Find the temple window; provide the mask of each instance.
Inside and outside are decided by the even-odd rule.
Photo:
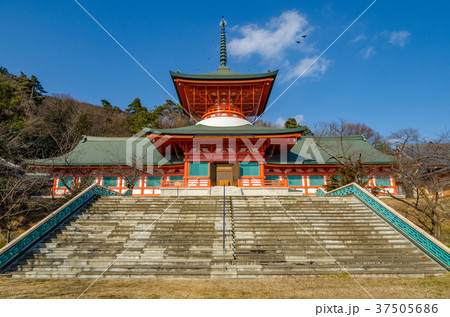
[[[161,177],[159,176],[148,176],[147,179],[147,187],[160,187],[161,185]]]
[[[240,165],[240,176],[260,176],[259,163],[257,162],[241,162]]]
[[[363,184],[365,184],[365,186],[370,186],[370,180],[367,176],[363,176],[362,179]]]
[[[189,165],[189,176],[198,176],[196,177],[205,176],[209,176],[209,163],[207,162],[190,162]]]
[[[375,177],[377,186],[383,186],[381,187],[390,186],[390,176],[388,175],[376,175]]]
[[[136,180],[135,177],[131,176],[126,176],[122,179],[124,179],[124,186],[129,187],[130,187],[131,184],[133,184],[133,179],[134,181],[134,186],[132,187],[139,187],[139,178],[138,176]]]
[[[74,178],[72,177],[61,177],[59,180],[58,187],[60,188],[64,188],[71,187],[73,183]]]
[[[289,175],[287,176],[288,180],[288,186],[291,187],[302,186],[302,176],[300,175]]]
[[[95,177],[89,176],[84,176],[80,178],[80,184],[83,186],[87,187],[91,185],[95,182]]]
[[[322,175],[310,175],[309,178],[310,182],[310,186],[315,187],[319,186],[323,186],[324,184],[324,176]]]
[[[113,176],[108,176],[110,177],[103,177],[103,186],[106,187],[117,187],[117,177]]]

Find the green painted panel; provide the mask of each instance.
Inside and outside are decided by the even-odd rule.
[[[379,186],[390,186],[390,176],[388,175],[376,175],[375,177],[376,181],[376,185]]]
[[[309,176],[310,182],[310,186],[323,186],[324,184],[324,176],[322,175],[311,175]]]
[[[117,177],[113,176],[108,176],[110,177],[103,177],[103,186],[106,187],[116,187],[117,185]]]
[[[209,162],[190,162],[189,165],[189,176],[209,176]]]
[[[240,176],[260,176],[259,169],[259,163],[257,162],[241,162],[240,165]]]
[[[161,185],[161,177],[159,176],[148,176],[147,179],[147,187],[160,187]]]
[[[59,179],[58,187],[62,188],[71,187],[73,183],[74,178],[72,177],[63,177]]]
[[[288,186],[293,186],[291,187],[298,186],[302,186],[302,176],[300,175],[288,175]]]
[[[170,180],[173,181],[183,181],[183,178],[185,177],[181,176],[170,176]]]
[[[83,176],[85,177],[81,177],[80,182],[84,187],[87,187],[91,185],[95,182],[95,177],[87,176]]]
[[[125,176],[124,178],[125,182],[125,186],[128,187],[132,184],[134,177],[132,176]],[[139,185],[139,178],[138,176],[134,183],[134,186],[132,187],[138,187]]]

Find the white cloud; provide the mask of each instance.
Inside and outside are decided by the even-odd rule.
[[[327,70],[331,63],[331,61],[325,58],[321,58],[311,66],[310,66],[318,56],[314,56],[312,57],[307,57],[300,60],[295,66],[291,67],[291,69],[288,73],[282,80],[287,80],[296,78],[301,75],[303,78],[310,77],[317,78]]]
[[[286,120],[281,117],[278,117],[276,121],[274,123],[276,126],[281,128],[284,127],[284,124]]]
[[[371,46],[367,47],[367,48],[362,50],[361,53],[365,59],[366,59],[372,56],[376,53],[374,48]]]
[[[397,45],[401,47],[403,47],[406,45],[410,38],[411,33],[407,31],[394,31],[396,32],[391,32],[388,34],[389,38],[389,43],[391,43],[393,45]]]
[[[238,31],[242,34],[242,38],[236,38],[231,40],[229,46],[230,55],[241,57],[248,56],[254,54],[258,54],[266,59],[282,57],[285,50],[290,47],[295,47],[297,40],[301,39],[301,35],[305,32],[308,24],[306,18],[295,10],[292,10],[283,12],[280,17],[272,18],[264,28],[257,25],[251,24],[240,27]]]
[[[365,34],[361,34],[359,35],[352,40],[351,42],[355,43],[360,41],[366,39],[366,35]]]
[[[304,121],[304,115],[300,114],[295,115],[294,117],[299,124]]]

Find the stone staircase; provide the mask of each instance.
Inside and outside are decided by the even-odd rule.
[[[411,276],[437,275],[447,272],[438,265],[356,199],[352,197],[297,197],[289,196],[267,197],[226,196],[225,243],[225,253],[223,247],[223,198],[218,196],[198,197],[161,197],[103,197],[70,219],[66,223],[31,250],[12,267],[10,273],[14,277],[57,278],[96,278],[103,273],[103,278],[251,278],[299,275],[335,274],[344,272],[340,264],[352,275],[367,276]]]
[[[157,197],[146,198],[124,197],[102,197],[90,207],[72,218],[19,261],[12,271],[12,277],[59,278],[95,278],[102,273],[105,278],[207,278],[214,277],[216,273],[220,276],[223,271],[223,199],[212,197]],[[226,241],[225,259],[231,259],[231,241],[229,237]]]
[[[342,267],[352,275],[372,277],[404,276],[413,277],[441,274],[447,272],[354,197],[269,197],[233,197],[232,210],[234,222],[236,257],[235,263],[237,275],[242,278],[271,277],[290,275],[336,274],[345,272]]]

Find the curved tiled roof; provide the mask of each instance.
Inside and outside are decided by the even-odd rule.
[[[173,158],[168,162],[154,146],[147,137],[130,138],[124,137],[98,137],[86,136],[72,151],[65,155],[47,159],[30,160],[26,163],[37,166],[67,167],[74,166],[125,166],[136,161],[137,153],[141,153],[142,166],[162,164],[166,165],[181,164],[181,160]],[[376,149],[362,136],[332,137],[300,137],[285,158],[278,155],[266,160],[268,164],[316,165],[327,164],[335,165],[340,163],[332,156],[342,156],[343,154],[356,160],[361,155],[363,164],[394,164],[395,157],[380,152]],[[175,135],[245,135],[287,133],[302,132],[303,128],[291,129],[280,129],[252,126],[244,126],[236,128],[220,128],[195,125],[182,128],[154,130],[146,129],[147,132],[156,132]]]
[[[27,163],[31,165],[40,166],[58,166],[62,167],[77,166],[124,166],[128,165],[127,163],[135,164],[137,160],[142,160],[142,165],[158,165],[159,163],[172,164],[177,164],[183,162],[174,160],[168,162],[162,155],[153,145],[150,140],[146,137],[131,138],[127,137],[101,137],[85,136],[72,151],[65,155],[53,158],[46,159],[30,160]],[[143,153],[139,159],[137,153]],[[127,141],[128,143],[128,153],[127,152]]]
[[[271,72],[256,74],[251,74],[241,73],[229,71],[229,69],[220,69],[220,67],[217,71],[213,72],[206,73],[200,74],[184,74],[176,72],[169,71],[172,79],[181,78],[179,79],[202,80],[246,80],[266,78],[275,78],[278,72],[278,70]]]
[[[157,133],[175,135],[201,135],[212,136],[235,135],[251,136],[256,135],[275,135],[296,133],[300,133],[304,131],[305,127],[294,128],[288,129],[272,128],[252,125],[253,124],[248,124],[240,126],[228,127],[220,127],[208,126],[200,124],[185,127],[169,129],[153,129],[145,128],[144,130],[150,133]]]
[[[342,159],[344,157],[350,158],[355,162],[360,155],[363,164],[377,165],[378,164],[393,164],[395,161],[395,157],[381,152],[373,147],[362,134],[357,136],[329,137],[317,137],[311,136],[301,137],[285,157],[277,155],[267,160],[268,164],[282,164],[303,165],[314,164],[312,165],[329,164],[334,165],[340,163],[335,157]]]

